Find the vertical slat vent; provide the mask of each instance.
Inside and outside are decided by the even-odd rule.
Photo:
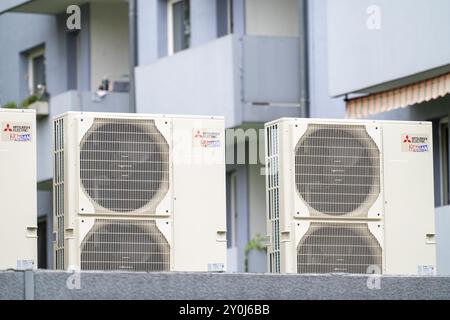
[[[270,272],[280,272],[280,241],[279,218],[279,148],[278,125],[275,124],[266,128],[267,132],[267,163],[268,173],[267,182],[268,186],[267,190],[269,219],[271,224],[271,237],[272,245],[268,252],[270,264],[269,263]]]
[[[351,214],[356,217],[366,217],[368,210],[377,198],[380,192],[380,153],[377,146],[366,130],[364,125],[320,124],[309,124],[306,132],[299,141],[295,149],[295,181],[297,190],[302,198],[311,210],[311,216],[326,215],[335,217],[344,216]]]
[[[313,222],[299,244],[297,250],[297,269],[298,273],[353,273],[364,274],[368,272],[368,266],[377,266],[381,271],[382,263],[382,251],[381,247],[376,239],[369,230],[367,223],[339,223]]]
[[[155,221],[149,220],[109,219],[96,219],[94,225],[86,236],[81,245],[81,270],[126,271],[142,271],[146,272],[157,271],[170,271],[170,247],[166,239],[159,230]]]
[[[128,119],[106,119],[96,118],[91,128],[87,132],[80,143],[80,174],[83,187],[89,197],[93,200],[97,213],[153,213],[157,205],[168,191],[169,187],[169,147],[167,142],[156,126],[154,120]]]
[[[55,268],[60,270],[64,269],[64,228],[65,230],[64,219],[65,210],[64,201],[64,187],[65,189],[64,177],[64,119],[61,118],[54,121],[54,178],[53,182],[54,202],[54,217],[56,225],[56,237],[54,245],[55,253]]]

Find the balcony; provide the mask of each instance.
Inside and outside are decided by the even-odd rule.
[[[158,113],[218,115],[226,116],[226,127],[238,126],[247,123],[260,123],[284,116],[300,116],[300,96],[299,37],[269,37],[229,35],[215,40],[203,45],[180,52],[174,55],[163,58],[152,64],[137,67],[135,71],[136,83],[136,97],[137,111],[144,113]]]

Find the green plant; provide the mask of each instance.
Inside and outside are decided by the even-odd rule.
[[[30,95],[21,102],[21,108],[27,108],[33,103],[37,101],[39,101],[39,97],[36,95]]]
[[[13,109],[17,108],[17,103],[12,101],[8,102],[1,107],[3,108]]]
[[[248,244],[246,246],[244,251],[245,257],[245,272],[248,272],[248,255],[251,250],[264,251],[268,250],[265,241],[265,237],[264,237],[259,234],[257,234],[254,238],[250,240]]]

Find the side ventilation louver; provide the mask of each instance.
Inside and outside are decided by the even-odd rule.
[[[270,270],[272,272],[280,272],[280,221],[279,216],[280,212],[279,201],[279,145],[278,126],[274,125],[267,128],[267,145],[268,189],[268,206],[269,218],[271,226],[272,244],[272,248],[269,252]]]
[[[64,175],[64,122],[63,118],[54,121],[54,134],[55,132],[54,141],[54,190],[53,188],[54,196],[54,218],[57,225],[57,232],[55,235],[55,268],[60,270],[64,268],[64,232],[65,228],[64,221],[65,206],[64,203],[64,190],[65,186]]]

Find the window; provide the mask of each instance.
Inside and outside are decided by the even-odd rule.
[[[40,85],[46,85],[45,64],[45,49],[41,47],[36,49],[31,50],[28,54],[28,85],[29,95],[37,93]]]
[[[190,0],[169,0],[168,3],[168,43],[169,49],[168,47],[169,55],[185,49],[189,48],[190,44]]]

